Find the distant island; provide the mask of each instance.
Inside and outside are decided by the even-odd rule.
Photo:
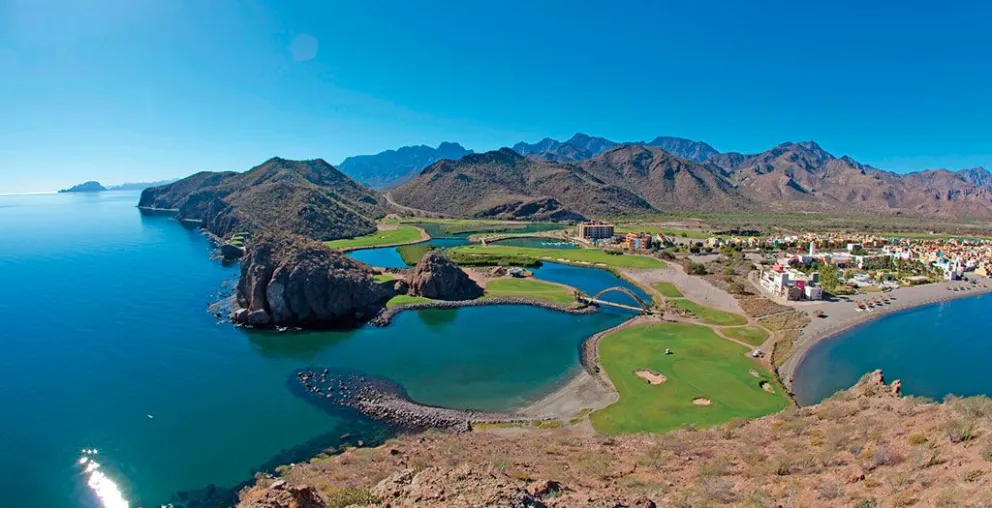
[[[133,191],[166,185],[177,181],[177,179],[171,179],[152,182],[137,182],[127,183],[106,187],[99,182],[95,181],[88,181],[57,192],[61,193],[83,193],[94,192],[117,191]]]
[[[58,190],[59,193],[82,193],[103,192],[109,190],[97,181],[89,181],[84,183],[73,186],[67,189]]]

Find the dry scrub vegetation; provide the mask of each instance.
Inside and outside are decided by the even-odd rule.
[[[556,430],[503,429],[454,435],[431,433],[398,438],[377,449],[353,449],[341,455],[321,457],[284,471],[286,486],[313,486],[325,503],[309,506],[346,506],[356,501],[358,506],[547,506],[551,507],[694,506],[992,506],[992,400],[986,397],[947,400],[942,404],[894,395],[878,373],[817,406],[795,408],[751,422],[735,422],[709,430],[686,429],[666,434],[602,437],[576,427]],[[255,508],[266,506],[274,479],[264,476],[253,489],[243,492],[241,506]]]

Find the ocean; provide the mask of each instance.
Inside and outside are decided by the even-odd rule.
[[[388,328],[365,327],[347,332],[274,333],[238,329],[215,316],[209,307],[231,293],[239,269],[212,257],[214,249],[203,235],[168,216],[143,214],[136,207],[138,193],[111,192],[96,194],[0,196],[0,317],[4,323],[0,338],[0,431],[5,444],[0,450],[0,491],[11,506],[182,506],[193,501],[222,505],[230,500],[230,491],[257,472],[307,458],[346,439],[374,442],[392,431],[348,410],[332,411],[317,407],[290,391],[289,382],[297,370],[314,366],[347,368],[397,381],[416,401],[437,405],[496,410],[520,406],[551,391],[577,371],[580,341],[596,332],[620,324],[629,315],[605,311],[577,317],[534,307],[482,307],[402,313]]]

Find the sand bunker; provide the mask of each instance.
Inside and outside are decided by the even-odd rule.
[[[651,370],[641,369],[634,372],[639,377],[643,379],[648,383],[652,385],[655,385],[667,382],[667,377],[661,374]]]
[[[693,399],[693,401],[692,401],[694,405],[704,406],[708,406],[712,404],[712,402],[710,399],[699,397]]]
[[[765,391],[769,393],[775,393],[774,389],[770,383],[766,381],[762,381],[764,382],[759,383],[759,386]]]
[[[760,375],[756,370],[752,369],[750,371],[749,369],[749,374],[759,379]]]

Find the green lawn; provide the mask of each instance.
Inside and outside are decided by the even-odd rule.
[[[668,282],[658,282],[651,285],[664,296],[670,298],[680,298],[684,296],[682,292],[673,284]]]
[[[454,248],[449,250],[454,256],[475,257],[485,257],[490,256],[497,257],[541,259],[554,261],[560,258],[573,262],[581,262],[595,264],[604,264],[608,266],[622,268],[663,268],[667,265],[655,258],[641,255],[615,255],[609,254],[602,250],[589,248],[570,249],[539,248],[491,245],[489,246],[469,245]]]
[[[782,410],[789,404],[778,388],[774,393],[765,392],[759,384],[764,381],[776,386],[766,369],[746,356],[747,349],[719,337],[711,330],[703,326],[677,323],[665,323],[629,327],[605,336],[598,345],[600,362],[619,392],[619,402],[590,415],[590,420],[598,431],[609,434],[652,432],[665,432],[690,424],[701,427],[721,424],[736,418],[754,418]],[[667,382],[651,385],[634,373],[641,369],[648,369],[667,377]],[[710,399],[711,405],[703,406],[692,403],[695,398]],[[665,355],[665,348],[671,348],[673,355]],[[749,374],[753,369],[760,377]]]
[[[388,300],[385,307],[393,307],[403,305],[421,303],[427,303],[435,301],[435,300],[426,297],[406,295],[397,295]]]
[[[488,283],[486,290],[486,297],[523,297],[549,301],[566,305],[575,302],[574,294],[570,289],[563,286],[532,279],[495,279]]]
[[[756,327],[733,327],[729,328],[722,328],[721,331],[728,337],[739,340],[757,347],[766,341],[768,334],[764,329]]]
[[[413,243],[421,241],[421,231],[416,227],[404,225],[397,225],[397,229],[378,231],[372,234],[354,238],[337,240],[326,242],[326,245],[333,248],[350,250],[354,249]]]
[[[374,275],[374,280],[379,283],[391,281],[396,280],[396,276],[390,273],[380,273]]]
[[[722,326],[734,326],[747,324],[747,320],[744,316],[715,309],[701,305],[689,300],[680,299],[672,301],[677,307],[685,309],[692,313],[696,318],[707,324]]]

